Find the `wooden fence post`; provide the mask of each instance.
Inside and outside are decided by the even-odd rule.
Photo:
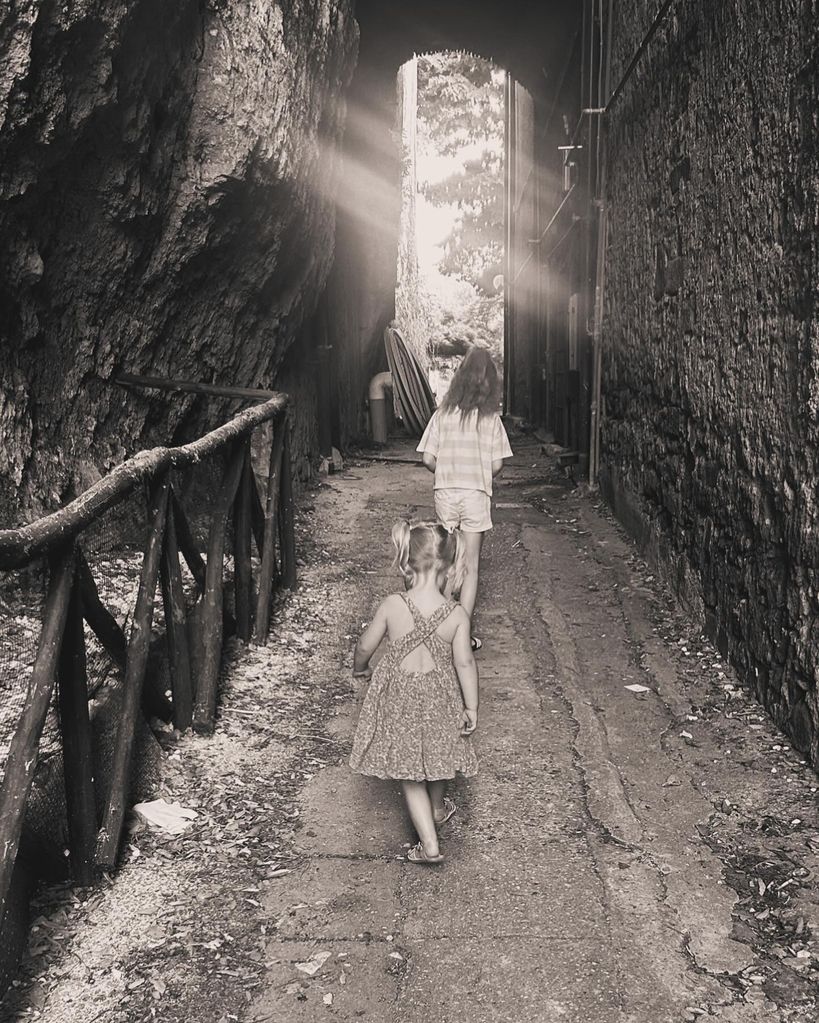
[[[81,606],[84,618],[105,650],[119,668],[124,670],[127,653],[127,639],[119,624],[100,599],[97,586],[82,550],[78,548],[76,553],[77,559],[77,581],[79,588]]]
[[[95,848],[97,833],[97,818],[93,766],[93,742],[88,706],[87,671],[84,623],[78,571],[75,569],[59,660],[58,675],[59,715],[63,748],[63,765],[69,840],[69,851],[72,881],[83,886],[93,885],[95,878]]]
[[[171,497],[173,505],[178,548],[196,581],[200,594],[204,594],[206,587],[207,572],[205,561],[199,551],[198,546],[189,524],[183,508],[175,493],[172,490]],[[236,624],[233,616],[227,608],[223,608],[223,627],[226,634],[232,635],[235,631]]]
[[[251,470],[250,474],[251,484],[251,519],[253,534],[258,552],[260,559],[263,555],[264,545],[265,515],[258,489],[255,475],[251,465]]]
[[[104,870],[115,867],[129,789],[132,752],[151,635],[152,616],[168,506],[169,480],[167,472],[159,477],[151,493],[150,502],[150,529],[144,557],[133,621],[128,646],[122,704],[110,774],[110,790],[97,843],[97,865]]]
[[[267,487],[264,526],[264,534],[254,628],[256,642],[264,643],[268,634],[273,580],[276,567],[276,532],[280,487],[282,459],[287,428],[287,418],[283,415],[276,424],[271,447]]]
[[[252,635],[251,609],[253,604],[253,582],[251,556],[251,488],[255,486],[252,476],[252,470],[250,458],[250,438],[244,443],[244,456],[242,473],[234,507],[233,523],[234,588],[237,630],[239,638],[245,642],[249,642]]]
[[[165,620],[169,664],[172,680],[173,704],[173,721],[175,728],[183,731],[191,725],[193,700],[190,654],[188,646],[185,599],[180,568],[174,514],[169,507],[166,523],[161,566],[161,583]]]
[[[296,589],[297,577],[295,531],[295,520],[292,479],[292,465],[288,424],[287,417],[284,417],[285,437],[281,473],[280,524],[282,555],[282,582],[290,590]]]
[[[53,563],[37,653],[23,711],[8,752],[0,794],[0,927],[4,916],[10,882],[19,844],[26,804],[37,763],[38,744],[50,701],[68,609],[74,570],[73,549],[67,548]]]
[[[182,554],[201,592],[204,593],[206,586],[206,567],[180,501],[173,490],[170,498],[172,506],[178,547]]]
[[[244,444],[238,441],[231,451],[228,464],[213,510],[208,546],[206,583],[203,599],[201,617],[201,672],[197,681],[193,720],[193,728],[201,733],[213,730],[223,634],[223,565],[227,520],[238,486],[244,462]]]
[[[80,550],[77,551],[80,591],[84,618],[107,653],[120,671],[125,671],[127,657],[128,641],[118,622],[100,600],[97,586],[87,562]],[[143,688],[142,695],[143,709],[147,718],[156,716],[169,721],[171,714],[171,702],[155,688]]]

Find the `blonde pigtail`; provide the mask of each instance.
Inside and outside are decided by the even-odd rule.
[[[451,589],[453,593],[459,593],[463,583],[466,572],[465,559],[465,546],[462,531],[457,528],[453,530],[453,535],[455,543],[455,553],[453,561],[448,573],[448,577],[451,585]]]
[[[411,579],[413,574],[409,567],[409,556],[411,532],[411,528],[408,520],[400,520],[393,525],[391,533],[392,541],[396,551],[396,555],[393,563],[407,580]]]

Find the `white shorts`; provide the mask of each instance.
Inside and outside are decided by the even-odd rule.
[[[463,532],[481,533],[492,529],[490,496],[483,491],[463,488],[434,489],[434,503],[437,519],[443,525],[449,528],[460,528]]]

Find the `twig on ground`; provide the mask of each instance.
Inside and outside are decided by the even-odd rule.
[[[341,744],[341,740],[330,737],[323,736],[313,733],[295,733],[285,737],[289,739],[310,739],[338,745]]]

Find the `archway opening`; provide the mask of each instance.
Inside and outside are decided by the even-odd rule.
[[[399,70],[399,121],[401,144],[401,202],[396,293],[396,320],[405,337],[426,368],[439,403],[461,358],[472,344],[488,349],[502,374],[504,361],[504,146],[505,72],[487,60],[466,52],[442,51],[411,58]]]

